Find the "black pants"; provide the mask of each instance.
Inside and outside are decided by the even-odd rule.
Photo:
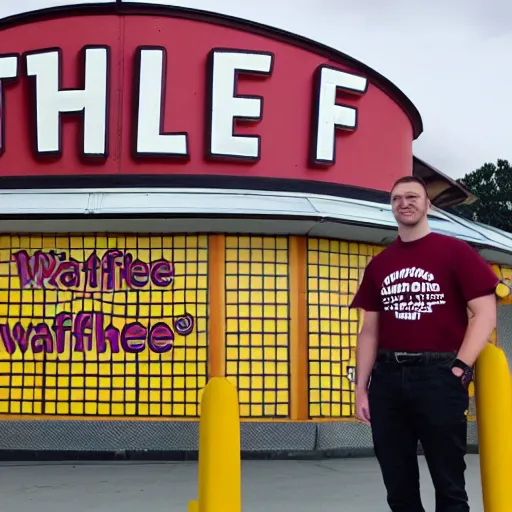
[[[465,485],[465,460],[467,437],[467,411],[469,403],[468,392],[450,369],[449,362],[412,365],[388,362],[376,362],[372,375],[369,390],[369,401],[372,431],[375,454],[380,465],[387,494],[388,504],[393,512],[425,512],[420,499],[419,474],[417,454],[418,440],[421,444],[435,489],[436,503],[436,512],[468,512],[469,508]]]

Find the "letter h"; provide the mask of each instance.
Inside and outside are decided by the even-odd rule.
[[[61,89],[62,65],[62,50],[52,49],[25,54],[27,76],[34,77],[35,84],[33,89],[34,109],[35,113],[36,155],[60,155],[62,151],[61,122],[60,117],[62,113],[83,114],[82,150],[85,157],[95,157],[106,158],[108,150],[107,145],[108,130],[107,115],[109,47],[83,47],[83,89]]]

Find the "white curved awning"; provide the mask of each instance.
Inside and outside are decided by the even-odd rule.
[[[396,235],[396,224],[389,205],[346,198],[301,193],[218,189],[157,189],[4,190],[0,194],[0,232],[66,232],[70,231],[91,232],[119,231],[140,232],[183,232],[187,231],[280,234],[293,234],[326,237],[381,244],[389,243]],[[485,258],[496,263],[512,265],[512,234],[469,221],[434,208],[428,216],[433,231],[462,239],[477,247]]]

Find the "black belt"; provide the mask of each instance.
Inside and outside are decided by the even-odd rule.
[[[376,362],[383,363],[389,363],[405,365],[417,365],[440,364],[452,362],[456,357],[456,353],[452,352],[408,352],[384,350],[379,350],[377,354]]]

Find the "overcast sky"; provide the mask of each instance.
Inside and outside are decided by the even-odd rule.
[[[375,69],[392,81],[415,103],[423,118],[424,132],[414,144],[414,154],[451,176],[460,177],[489,161],[495,162],[499,158],[512,159],[512,3],[508,0],[365,0],[357,2],[353,0],[177,0],[173,2],[155,0],[147,3],[171,4],[216,11],[282,28],[327,44],[354,57]],[[87,3],[82,0],[0,0],[0,17],[51,6],[81,3]],[[105,4],[112,0],[98,0]]]

